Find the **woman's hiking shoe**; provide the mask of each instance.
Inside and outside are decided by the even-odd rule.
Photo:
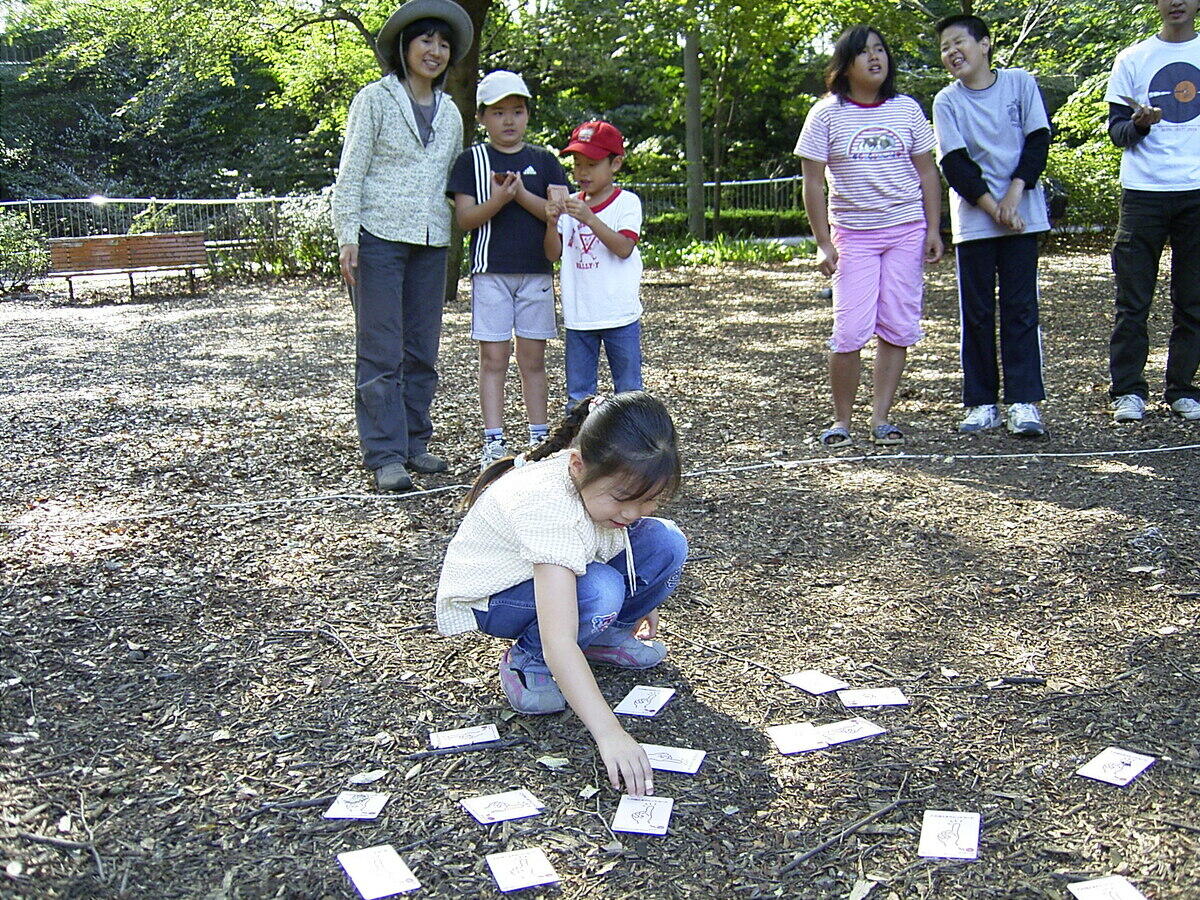
[[[566,701],[551,675],[525,671],[513,668],[510,663],[511,648],[503,653],[500,659],[499,668],[501,686],[513,709],[522,714],[541,715],[559,712],[566,708]]]
[[[448,465],[445,460],[427,451],[423,451],[410,457],[405,465],[412,471],[423,474],[434,474],[448,471]]]
[[[970,407],[966,416],[957,428],[960,433],[976,433],[998,427],[1001,423],[999,412],[995,403]]]
[[[584,656],[591,662],[601,663],[628,669],[648,669],[660,664],[667,654],[667,646],[659,640],[641,641],[628,632],[624,632],[618,640],[610,644],[592,644],[583,650]]]
[[[1019,437],[1043,437],[1046,432],[1041,420],[1036,404],[1030,403],[1013,403],[1008,406],[1007,415],[1007,428],[1010,433]]]
[[[1141,421],[1144,416],[1146,404],[1144,399],[1140,395],[1134,394],[1125,394],[1119,396],[1112,402],[1113,416],[1115,422],[1120,423]]]

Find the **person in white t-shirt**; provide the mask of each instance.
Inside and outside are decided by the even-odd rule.
[[[1121,423],[1142,420],[1149,391],[1144,372],[1148,354],[1147,321],[1163,249],[1169,240],[1172,248],[1171,300],[1174,313],[1166,364],[1164,397],[1173,413],[1187,420],[1200,420],[1200,388],[1195,380],[1200,361],[1200,96],[1200,41],[1194,25],[1200,0],[1156,0],[1162,26],[1158,33],[1125,49],[1116,58],[1105,96],[1109,106],[1108,132],[1114,144],[1123,149],[1120,171],[1122,194],[1119,222],[1112,251],[1116,314],[1109,355],[1114,420]]]
[[[830,342],[829,370],[834,412],[834,422],[818,438],[826,448],[851,444],[850,421],[861,370],[860,352],[873,334],[877,337],[870,439],[878,445],[902,444],[904,435],[888,418],[909,348],[922,337],[923,264],[937,262],[944,252],[939,232],[941,185],[931,151],[935,142],[929,123],[915,99],[895,92],[893,57],[877,29],[861,25],[847,29],[837,40],[825,77],[829,93],[810,110],[794,151],[802,160],[805,208],[818,246],[817,262],[822,273],[833,278],[833,332]],[[829,181],[828,211],[823,187]]]
[[[603,345],[616,392],[642,390],[641,305],[639,297],[642,264],[638,246],[642,225],[642,205],[637,195],[614,184],[614,177],[623,164],[625,152],[623,134],[609,122],[589,120],[575,128],[563,153],[573,155],[573,176],[580,192],[565,199],[551,198],[547,204],[547,225],[543,247],[551,262],[561,258],[560,287],[565,335],[565,358],[568,412],[597,390],[599,355]]]

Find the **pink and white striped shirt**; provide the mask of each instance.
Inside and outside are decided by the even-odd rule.
[[[920,181],[912,157],[931,151],[935,145],[933,130],[916,100],[901,94],[875,105],[864,106],[849,99],[841,100],[835,95],[828,95],[817,102],[809,112],[794,151],[797,156],[825,163],[829,195],[829,215],[831,223],[852,230],[875,229],[925,220]]]

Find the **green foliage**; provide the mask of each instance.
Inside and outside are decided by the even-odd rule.
[[[1051,146],[1046,173],[1059,179],[1067,188],[1067,220],[1072,225],[1115,227],[1118,215],[1120,150],[1113,145],[1106,132],[1107,104],[1102,100],[1107,76],[1100,74],[1086,80],[1055,114],[1054,121],[1058,133],[1056,141]]]
[[[331,226],[331,189],[327,188],[318,194],[289,197],[283,203],[280,212],[280,230],[294,272],[333,275],[339,273],[337,241]]]
[[[810,229],[804,209],[775,210],[761,209],[724,209],[720,217],[722,236],[751,237],[774,237],[809,234]],[[670,211],[645,218],[645,229],[648,234],[656,236],[677,237],[687,236],[688,226],[686,211]],[[710,234],[713,229],[713,215],[710,210],[706,215],[706,229]]]
[[[158,233],[175,231],[178,227],[178,218],[174,213],[175,204],[151,202],[141,211],[134,216],[128,229],[128,234]]]
[[[812,255],[813,250],[808,244],[786,245],[773,241],[755,241],[731,238],[721,235],[711,242],[667,237],[648,239],[639,247],[644,265],[649,268],[666,268],[688,266],[786,262],[799,257]]]
[[[45,274],[49,268],[49,256],[45,234],[30,225],[25,215],[16,211],[0,211],[0,292],[8,292],[25,285],[33,278]]]

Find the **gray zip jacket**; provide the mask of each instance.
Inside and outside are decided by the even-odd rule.
[[[361,89],[350,106],[343,149],[332,201],[333,225],[339,245],[359,243],[360,226],[380,239],[430,246],[449,245],[451,207],[444,193],[450,166],[462,148],[463,127],[461,115],[449,95],[435,90],[437,106],[433,121],[433,135],[428,147],[422,144],[408,93],[393,73]]]

